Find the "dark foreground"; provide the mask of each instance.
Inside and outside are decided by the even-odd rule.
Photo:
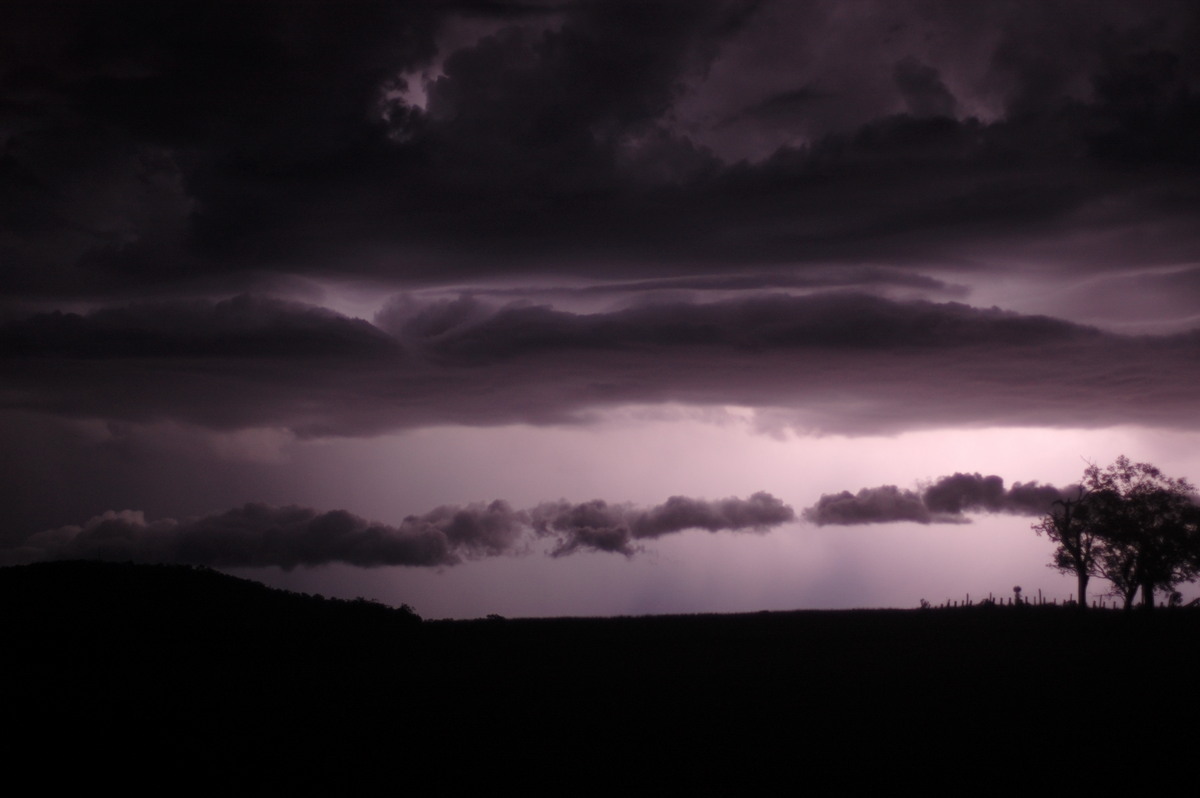
[[[432,622],[366,602],[335,602],[280,592],[212,572],[185,568],[70,563],[0,569],[7,760],[19,769],[48,757],[54,766],[37,770],[38,783],[186,784],[221,789],[376,791],[603,787],[649,791],[836,793],[871,787],[979,795],[1100,787],[1102,793],[1194,788],[1200,654],[1200,612],[1180,610],[1131,615],[1037,607],[771,613],[717,616]]]

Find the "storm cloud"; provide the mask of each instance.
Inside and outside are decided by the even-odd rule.
[[[11,298],[100,296],[186,290],[244,291],[274,273],[373,278],[398,283],[531,274],[640,277],[887,262],[970,272],[982,252],[996,262],[1032,258],[1042,268],[1085,271],[1194,261],[1200,71],[1194,51],[1200,16],[1188,3],[1041,3],[1036,11],[996,2],[965,11],[936,4],[864,3],[851,15],[834,2],[354,3],[241,2],[235,10],[203,2],[98,4],[82,2],[4,4],[0,97],[4,118],[4,295]]]
[[[552,555],[561,556],[583,549],[617,552],[631,557],[638,549],[636,541],[655,538],[687,529],[702,529],[710,532],[727,531],[750,531],[761,532],[796,519],[793,509],[768,493],[758,492],[746,499],[729,498],[713,502],[678,496],[671,497],[665,503],[646,509],[610,504],[600,500],[578,504],[563,502],[542,504],[532,510],[530,516],[535,530],[541,535],[551,535],[558,539]]]
[[[791,515],[776,499],[675,500],[642,509],[600,502],[543,505],[527,475],[571,459],[546,495],[657,497],[689,490],[680,469],[658,471],[632,490],[600,462],[614,455],[591,434],[637,423],[665,460],[687,458],[716,430],[768,449],[889,447],[902,438],[1004,429],[1094,436],[1198,431],[1200,340],[1200,6],[1173,0],[1011,3],[773,0],[290,2],[15,0],[0,4],[0,455],[10,478],[0,486],[5,551],[41,532],[39,552],[253,563],[392,563],[428,567],[540,548],[628,553],[679,527],[747,531]],[[990,478],[958,475],[934,486],[871,488],[824,497],[809,517],[827,523],[964,520],[973,512],[1030,513],[1050,496],[1044,485],[997,486]],[[452,505],[393,524],[288,506],[354,507],[395,519],[396,501],[424,506],[487,495],[519,496],[525,509]],[[488,462],[500,450],[539,440],[503,474]],[[63,525],[120,507],[142,507],[151,521],[117,513],[77,527]],[[683,443],[657,446],[699,418],[710,424]],[[721,450],[688,466],[732,468]],[[894,472],[870,467],[860,485],[886,483]]]
[[[223,430],[270,426],[304,437],[371,434],[432,424],[576,424],[617,405],[671,403],[754,407],[764,429],[861,434],[944,425],[1193,426],[1197,388],[1186,378],[1197,357],[1193,277],[1200,253],[1198,12],[1185,4],[1040,4],[1036,12],[998,3],[965,10],[871,2],[849,17],[834,2],[522,3],[285,4],[262,0],[219,11],[209,3],[8,3],[0,13],[3,155],[0,407],[94,420],[188,423]],[[366,282],[378,300],[400,293],[370,322],[320,308],[323,285]],[[1021,278],[1021,301],[1044,314],[1002,311],[975,300],[977,284]],[[1175,334],[1140,338],[1071,322],[1155,323],[1169,315]],[[907,301],[952,295],[973,305]]]
[[[37,314],[0,326],[0,343],[11,357],[78,359],[202,358],[207,359],[296,359],[331,358],[343,361],[400,355],[401,349],[395,340],[365,321],[346,318],[326,309],[260,296],[242,295],[223,301],[184,300],[151,302],[102,308],[86,314],[56,312]]]
[[[290,430],[299,436],[362,435],[429,424],[578,424],[613,406],[670,403],[756,407],[762,423],[785,429],[861,434],[958,424],[1088,426],[1135,422],[1153,426],[1193,427],[1200,386],[1186,376],[1200,355],[1200,339],[1195,332],[1165,336],[1125,336],[1050,318],[947,303],[890,300],[875,296],[836,292],[799,296],[769,294],[711,302],[666,301],[585,315],[518,301],[497,306],[466,295],[454,300],[393,302],[372,324],[316,308],[255,298],[104,309],[86,315],[40,314],[3,324],[5,407],[77,418],[140,422],[172,420],[221,430],[264,426]]]
[[[836,524],[847,525],[909,521],[927,524],[934,519],[920,495],[910,490],[902,490],[895,486],[886,485],[873,488],[863,488],[855,494],[846,491],[836,494],[823,494],[817,503],[803,512],[803,519],[818,525]]]
[[[956,473],[942,477],[918,491],[904,490],[892,485],[864,488],[853,494],[847,491],[822,495],[816,504],[804,510],[802,516],[805,520],[818,525],[853,525],[909,521],[923,524],[938,523],[967,523],[967,514],[983,512],[1033,516],[1043,515],[1050,510],[1053,502],[1064,497],[1064,491],[1051,485],[1018,482],[1006,490],[1003,478],[993,475],[983,476],[978,473]]]
[[[505,501],[439,507],[423,515],[410,515],[395,527],[364,519],[343,510],[321,512],[305,507],[249,504],[218,514],[180,520],[147,521],[142,511],[109,511],[80,524],[42,531],[0,552],[0,564],[48,560],[83,559],[204,565],[216,567],[311,567],[336,563],[365,567],[391,566],[446,567],[471,559],[527,553],[537,538],[556,536],[555,557],[583,550],[618,552],[631,557],[636,551],[632,541],[695,529],[710,531],[764,531],[795,519],[794,510],[767,493],[759,492],[746,499],[729,498],[712,502],[677,495],[651,508],[607,504],[602,499],[578,504],[563,502],[542,504],[530,510],[515,510]]]
[[[250,504],[219,514],[178,521],[170,519],[149,522],[137,511],[107,512],[79,526],[68,526],[36,534],[8,553],[11,559],[96,559],[122,561],[183,563],[230,567],[235,566],[292,568],[339,562],[362,566],[446,566],[458,563],[465,554],[506,552],[518,532],[520,517],[502,502],[458,508],[439,508],[424,516],[410,516],[397,526],[379,525],[344,511],[319,512],[308,508]]]

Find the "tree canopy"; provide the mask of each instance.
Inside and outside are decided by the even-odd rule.
[[[1089,578],[1097,576],[1108,580],[1127,608],[1131,608],[1140,589],[1144,607],[1153,608],[1155,590],[1173,593],[1179,584],[1200,576],[1200,509],[1195,502],[1195,488],[1186,479],[1166,477],[1157,467],[1120,456],[1114,463],[1102,469],[1094,463],[1087,468],[1073,498],[1060,499],[1033,529],[1058,544],[1051,567],[1077,575],[1080,604],[1086,606],[1086,590]]]

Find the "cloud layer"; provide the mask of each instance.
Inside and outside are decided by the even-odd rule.
[[[529,510],[515,510],[504,501],[440,507],[420,516],[408,516],[396,527],[369,521],[342,510],[321,512],[308,508],[249,504],[219,514],[181,520],[167,519],[148,522],[140,511],[107,512],[84,523],[46,530],[0,552],[0,561],[10,564],[51,559],[84,559],[195,564],[219,567],[296,567],[343,563],[363,567],[386,566],[440,567],[456,565],[464,560],[527,552],[536,538],[555,537],[554,557],[585,550],[635,554],[634,541],[694,529],[716,532],[764,531],[795,519],[793,509],[771,495],[759,491],[748,499],[729,498],[712,502],[677,495],[650,509],[608,504],[600,500],[577,504],[562,502],[543,504]]]
[[[882,261],[959,268],[985,251],[994,258],[1082,270],[1195,261],[1200,74],[1195,48],[1200,14],[1187,2],[986,4],[968,11],[936,3],[862,2],[851,15],[839,2],[539,3],[293,3],[257,0],[218,10],[206,1],[122,2],[118,8],[64,0],[48,4],[6,3],[0,13],[0,105],[4,110],[4,294],[12,297],[102,295],[212,286],[238,291],[272,271],[424,281],[503,274],[646,275]]]
[[[967,514],[981,512],[1036,516],[1048,513],[1054,501],[1063,498],[1064,491],[1053,486],[1019,482],[1005,490],[1003,478],[993,475],[956,473],[950,476],[944,476],[919,491],[904,490],[892,485],[864,488],[853,494],[848,491],[822,495],[817,503],[803,511],[802,518],[817,525],[854,525],[909,521],[923,524],[938,523],[967,523]]]
[[[132,0],[113,9],[69,1],[7,4],[0,11],[0,210],[2,407],[116,421],[176,421],[222,429],[269,426],[314,435],[357,435],[430,424],[573,423],[614,405],[667,402],[755,406],[768,427],[856,434],[943,425],[1194,425],[1196,333],[1148,338],[1115,335],[1049,318],[959,305],[903,302],[849,292],[972,298],[971,286],[1019,276],[1054,315],[1132,323],[1169,316],[1175,328],[1194,324],[1200,212],[1200,11],[1186,3],[1039,3],[1036,11],[1001,3],[965,10],[867,0],[851,15],[840,2],[526,3],[239,3],[236,12],[194,0],[162,5]],[[371,323],[268,296],[368,281],[380,295],[410,291]],[[428,300],[459,286],[461,299]]]
[[[585,315],[520,301],[498,306],[469,296],[427,303],[408,298],[388,305],[373,324],[297,303],[246,297],[219,302],[151,303],[98,310],[89,314],[35,314],[0,325],[6,407],[83,418],[141,422],[170,420],[220,429],[272,426],[302,435],[360,435],[430,424],[580,423],[599,410],[629,404],[737,405],[758,408],[761,423],[779,428],[858,434],[955,425],[1095,427],[1123,423],[1192,428],[1200,385],[1188,377],[1200,353],[1200,335],[1124,336],[1062,321],[952,303],[908,302],[835,291],[810,295],[762,294],[705,303],[675,299]]]

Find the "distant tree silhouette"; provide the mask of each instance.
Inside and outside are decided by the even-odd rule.
[[[1153,609],[1155,589],[1172,594],[1179,583],[1195,579],[1200,573],[1200,510],[1194,501],[1194,487],[1185,479],[1168,478],[1156,467],[1147,463],[1135,463],[1122,455],[1104,470],[1092,463],[1086,470],[1076,498],[1056,501],[1053,510],[1033,528],[1058,544],[1051,567],[1077,575],[1081,605],[1086,605],[1086,588],[1090,577],[1099,576],[1109,581],[1127,609],[1131,608],[1140,589],[1143,608]]]

